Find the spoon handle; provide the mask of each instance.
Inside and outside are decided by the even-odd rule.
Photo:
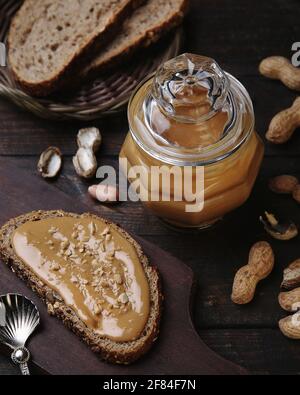
[[[28,365],[25,361],[25,363],[21,363],[20,366],[20,368],[22,375],[30,375],[30,371],[29,370]]]
[[[30,353],[28,349],[24,346],[25,347],[20,347],[14,350],[11,356],[12,359],[15,364],[19,365],[22,375],[30,375],[30,372],[28,366],[28,362],[30,358]]]

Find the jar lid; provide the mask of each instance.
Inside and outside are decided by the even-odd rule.
[[[190,54],[184,54],[163,64],[157,71],[155,75],[145,80],[138,88],[130,101],[128,115],[131,133],[136,141],[144,150],[155,158],[171,164],[190,164],[211,163],[226,157],[236,150],[253,130],[254,126],[254,116],[252,102],[246,90],[234,77],[223,71],[215,60],[202,56]]]
[[[223,71],[215,61],[207,57],[190,54],[184,54],[163,64],[158,70],[154,78],[152,89],[152,95],[159,105],[161,111],[179,122],[190,123],[204,122],[212,117],[220,110],[224,107],[226,99],[228,95],[229,82],[227,77]]]

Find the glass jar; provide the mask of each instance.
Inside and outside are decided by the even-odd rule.
[[[140,188],[147,197],[144,201],[145,205],[158,216],[172,224],[183,227],[207,227],[244,203],[250,195],[261,164],[264,152],[263,144],[254,129],[255,120],[252,103],[248,93],[241,83],[231,75],[223,71],[213,59],[191,54],[185,54],[169,61],[160,67],[156,74],[145,79],[135,91],[129,103],[128,116],[130,131],[125,141],[120,154],[121,163],[127,162],[125,171],[129,181],[134,182],[131,169],[138,166],[144,170]],[[152,183],[153,169],[161,168],[161,176],[169,170],[173,174],[164,186],[163,175],[156,187]],[[186,198],[185,188],[190,191],[191,199]],[[175,180],[175,173],[174,168],[182,172]],[[178,194],[178,186],[182,189],[181,200]],[[170,190],[169,194],[163,189],[168,185]],[[197,204],[193,207],[193,199]]]

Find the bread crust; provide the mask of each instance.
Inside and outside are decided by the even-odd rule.
[[[127,0],[125,7],[109,21],[105,29],[95,36],[89,41],[82,45],[82,47],[74,53],[72,57],[57,74],[49,79],[39,83],[32,83],[23,79],[17,72],[12,65],[11,58],[11,48],[13,48],[13,41],[12,32],[17,29],[18,24],[21,23],[20,18],[25,1],[13,19],[9,31],[7,43],[8,49],[8,63],[10,66],[10,70],[15,80],[20,86],[25,91],[29,94],[34,96],[41,97],[47,96],[60,89],[71,81],[82,68],[84,64],[96,54],[109,40],[115,36],[123,22],[138,6],[142,4],[145,0]]]
[[[87,213],[81,215],[57,210],[59,211],[37,211],[26,214],[10,220],[0,229],[0,256],[3,260],[17,276],[25,282],[46,304],[48,309],[48,313],[62,320],[65,325],[76,334],[95,352],[104,360],[111,363],[120,364],[129,364],[134,362],[147,352],[157,338],[159,333],[159,327],[161,316],[163,296],[162,297],[160,278],[157,268],[150,265],[139,244],[125,231],[115,224],[100,217]],[[48,218],[59,217],[65,217],[65,216],[77,218],[88,217],[99,219],[119,232],[135,249],[142,264],[149,284],[151,305],[149,318],[144,331],[138,340],[120,343],[98,335],[93,330],[88,328],[72,309],[65,304],[59,295],[56,295],[52,289],[43,283],[27,265],[15,255],[11,245],[11,236],[14,230],[23,224],[29,221],[36,221]]]
[[[94,67],[83,69],[82,76],[90,79],[95,77],[98,73],[106,71],[112,67],[116,67],[117,66],[124,61],[128,60],[137,50],[149,47],[150,45],[156,43],[164,35],[176,28],[183,20],[189,9],[190,4],[190,0],[183,0],[181,7],[178,12],[173,15],[171,19],[165,21],[160,25],[153,29],[149,29],[144,36],[141,37],[133,43],[130,44],[123,53],[118,53],[114,54],[111,58],[106,59],[98,65]]]

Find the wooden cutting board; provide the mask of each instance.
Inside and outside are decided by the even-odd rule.
[[[191,305],[194,277],[192,270],[186,265],[162,250],[140,238],[136,238],[140,243],[152,264],[158,267],[162,277],[163,287],[163,292],[165,296],[164,309],[160,336],[153,348],[146,356],[131,366],[116,366],[101,362],[97,356],[59,321],[55,318],[48,316],[45,306],[34,293],[30,290],[1,262],[0,267],[0,294],[13,293],[21,293],[35,302],[41,314],[41,324],[37,333],[29,342],[29,347],[32,353],[34,363],[39,367],[50,374],[134,375],[143,374],[159,375],[176,374],[190,375],[195,374],[246,374],[245,370],[223,359],[208,348],[200,338],[194,328],[191,316]],[[0,225],[4,224],[8,219],[33,210],[40,210],[61,209],[81,213],[90,210],[56,188],[54,184],[48,183],[36,176],[17,167],[6,159],[0,159]]]

